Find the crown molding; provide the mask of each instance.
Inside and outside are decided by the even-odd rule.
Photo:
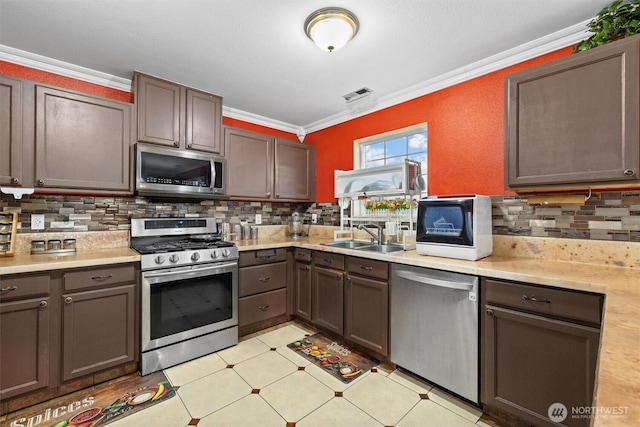
[[[396,92],[369,102],[369,108],[351,108],[318,121],[308,124],[303,127],[307,134],[375,112],[463,82],[543,55],[577,43],[589,37],[590,33],[586,30],[589,19],[575,25],[508,50],[446,73]]]
[[[241,110],[223,106],[223,116],[295,134],[307,134],[381,110],[460,83],[554,51],[574,44],[589,37],[587,26],[589,19],[570,27],[454,70],[380,98],[367,100],[366,103],[352,105],[344,111],[301,127]],[[0,60],[1,60],[119,90],[131,92],[131,80],[114,76],[109,74],[6,46],[0,44]]]

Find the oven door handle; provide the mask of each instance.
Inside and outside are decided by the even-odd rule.
[[[180,276],[180,278],[199,277],[203,275],[208,273],[226,269],[231,268],[237,267],[237,263],[233,262],[228,262],[230,263],[218,264],[214,266],[195,268],[197,269],[174,271],[147,272],[143,273],[143,279],[165,278],[169,276]]]

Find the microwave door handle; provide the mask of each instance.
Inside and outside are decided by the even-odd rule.
[[[211,175],[210,187],[209,187],[211,191],[214,191],[215,187],[216,176],[215,165],[215,160],[210,160],[209,163],[210,163]]]
[[[422,284],[451,289],[453,290],[470,291],[473,289],[473,286],[474,285],[439,279],[436,278],[418,275],[405,271],[397,271],[395,274],[399,277],[407,280]]]

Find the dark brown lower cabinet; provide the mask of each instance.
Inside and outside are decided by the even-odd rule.
[[[294,255],[295,261],[294,304],[294,314],[300,318],[311,321],[312,281],[312,275],[310,262],[311,260],[311,251],[304,249],[296,248]]]
[[[500,281],[483,279],[482,350],[482,403],[491,406],[535,425],[546,426],[588,426],[591,420],[577,415],[579,411],[592,405],[600,332],[599,325],[602,303],[602,296]]]
[[[343,326],[344,300],[344,271],[330,268],[314,266],[313,270],[312,287],[313,291],[312,300],[312,323],[318,326],[323,327],[342,337],[344,330]]]
[[[64,381],[72,379],[100,370],[135,360],[134,346],[135,330],[134,332],[135,289],[134,284],[112,288],[91,290],[63,295],[63,345],[62,349],[63,359],[62,377]]]
[[[352,257],[348,257],[347,262],[348,275],[346,280],[345,299],[345,338],[377,353],[384,356],[388,356],[389,334],[389,307],[388,264],[384,262]]]

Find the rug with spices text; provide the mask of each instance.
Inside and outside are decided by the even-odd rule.
[[[11,427],[91,427],[102,426],[131,414],[135,413],[175,396],[176,392],[162,372],[157,372],[145,376],[133,375],[124,379],[110,382],[79,391],[9,414],[2,424]]]
[[[348,383],[361,376],[368,371],[378,365],[378,361],[373,360],[361,353],[347,347],[338,342],[318,333],[293,342],[287,345],[288,348],[298,353],[343,382]]]

